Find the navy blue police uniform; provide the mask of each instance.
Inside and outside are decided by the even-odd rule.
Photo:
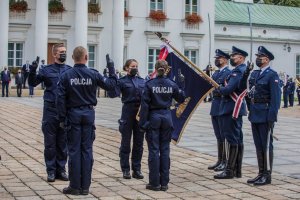
[[[271,173],[273,161],[273,140],[272,133],[274,124],[277,120],[278,109],[280,108],[281,95],[280,80],[277,72],[270,68],[270,66],[266,66],[263,71],[261,70],[254,70],[251,74],[249,80],[249,89],[248,95],[251,99],[251,101],[248,118],[251,123],[252,130],[254,142],[256,149],[256,151],[259,169],[259,175],[253,179],[250,179],[246,182],[250,183],[254,183],[254,185],[262,185],[271,183]],[[258,49],[258,55],[263,55],[267,56],[270,60],[274,60],[274,55],[261,45]],[[243,76],[243,78],[239,87],[246,88],[247,76]]]
[[[293,107],[294,103],[294,93],[296,88],[295,87],[295,83],[292,79],[291,77],[290,80],[287,82],[289,83],[287,87],[287,91],[289,102],[289,106],[292,107]]]
[[[55,63],[43,68],[39,70],[38,75],[36,72],[36,68],[32,68],[29,74],[28,81],[29,85],[34,87],[43,82],[44,82],[45,89],[43,98],[44,100],[43,116],[42,121],[42,129],[44,136],[44,147],[45,145],[44,153],[46,168],[48,175],[48,181],[54,181],[52,176],[59,178],[65,171],[65,165],[67,161],[67,147],[66,134],[64,130],[59,125],[59,121],[57,117],[57,109],[55,103],[56,98],[57,94],[57,84],[61,75],[67,70],[71,68],[69,65]]]
[[[297,84],[297,89],[296,89],[298,100],[298,105],[300,105],[300,81],[298,81]]]
[[[183,91],[179,89],[178,85],[167,77],[159,76],[146,82],[142,99],[139,125],[142,129],[147,130],[146,135],[146,140],[148,144],[148,148],[149,154],[148,158],[149,176],[149,184],[147,185],[148,189],[157,190],[166,190],[169,182],[170,158],[170,144],[173,125],[170,107],[173,99],[180,103],[184,102],[185,96]]]
[[[123,104],[122,109],[121,119],[119,119],[119,130],[122,136],[119,157],[120,155],[120,161],[121,169],[124,175],[124,178],[130,178],[130,167],[129,160],[131,148],[131,138],[133,137],[132,153],[131,158],[131,165],[133,172],[133,178],[142,178],[141,171],[141,162],[143,151],[144,133],[140,131],[136,118],[141,102],[141,96],[145,85],[145,81],[142,77],[136,76],[126,75],[118,80],[116,90],[109,92],[109,97],[118,97],[122,94],[121,100]]]
[[[240,64],[233,69],[230,74],[225,80],[225,86],[221,86],[217,91],[222,95],[220,106],[220,116],[221,124],[225,138],[229,144],[228,149],[229,154],[226,169],[220,174],[215,175],[214,178],[218,179],[231,178],[235,176],[239,178],[242,176],[241,172],[243,153],[244,149],[243,140],[242,124],[243,124],[242,116],[248,115],[247,114],[245,101],[242,102],[239,112],[235,120],[232,116],[235,105],[235,101],[229,96],[234,93],[240,95],[243,91],[239,89],[239,82],[242,77],[242,75],[246,68],[246,64]],[[244,51],[233,46],[232,49],[232,54],[237,54],[241,55],[245,57],[248,56],[248,53]]]
[[[218,154],[218,159],[217,163],[213,165],[207,168],[213,170],[217,171],[221,171],[224,169],[226,161],[225,142],[225,137],[223,132],[222,131],[223,129],[221,125],[220,114],[220,112],[221,94],[215,90],[212,92],[213,96],[210,113],[213,127],[215,135],[217,140]],[[212,79],[218,83],[220,85],[224,86],[225,80],[229,75],[231,71],[228,66],[225,66],[219,70],[216,70],[212,76]],[[217,49],[215,58],[222,57],[229,60],[230,56],[226,53],[224,52],[219,49]]]
[[[91,183],[91,177],[93,162],[93,158],[92,145],[95,138],[95,128],[94,124],[95,116],[95,111],[93,106],[96,106],[97,102],[96,92],[98,86],[106,90],[112,90],[116,85],[116,78],[112,76],[109,78],[105,78],[96,70],[89,68],[83,64],[75,64],[74,67],[68,70],[61,76],[58,87],[58,92],[56,105],[57,105],[59,117],[59,121],[64,123],[67,130],[69,161],[68,160],[70,186],[71,190],[67,188],[63,190],[74,192],[71,194],[78,194],[80,190],[87,194]]]

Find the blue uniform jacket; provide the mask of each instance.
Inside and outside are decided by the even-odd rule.
[[[291,81],[287,81],[286,86],[284,86],[283,91],[287,93],[285,94],[294,94],[295,88],[295,82]]]
[[[60,78],[58,85],[58,92],[57,97],[56,104],[58,111],[60,121],[63,121],[66,115],[66,111],[70,108],[72,108],[91,105],[95,106],[97,103],[96,92],[98,86],[106,90],[112,90],[116,85],[116,78],[112,76],[113,77],[105,78],[96,70],[89,68],[83,64],[75,64],[74,67],[66,71]]]
[[[126,104],[129,103],[140,103],[141,101],[141,97],[145,84],[145,80],[142,78],[138,76],[135,76],[133,77],[129,75],[127,75],[125,76],[120,78],[117,82],[117,87],[113,90],[108,93],[109,97],[113,98],[116,97],[120,96],[121,93],[122,95],[122,103]]]
[[[150,111],[161,110],[169,110],[172,103],[172,99],[174,99],[179,103],[180,103],[184,102],[185,98],[184,90],[183,92],[174,81],[166,77],[157,77],[155,78],[150,80],[146,82],[142,98],[140,116],[140,120],[139,124],[142,128],[146,129],[149,128],[149,113]]]
[[[250,88],[249,97],[251,98],[251,102],[249,111],[249,120],[253,123],[265,123],[269,121],[273,122],[278,120],[277,119],[278,110],[280,107],[281,95],[280,82],[278,74],[270,68],[268,68],[260,75],[260,70],[256,70],[252,72],[249,80],[249,90]]]
[[[219,92],[215,90],[213,92],[213,98],[211,106],[210,115],[213,116],[219,116],[220,114],[220,110],[221,96]],[[218,83],[219,85],[224,86],[225,79],[228,77],[231,71],[228,67],[225,67],[222,71],[218,70],[212,75],[212,79]]]
[[[219,90],[222,96],[222,98],[220,106],[220,115],[225,115],[232,114],[234,109],[235,103],[231,98],[229,95],[234,92],[238,95],[239,95],[243,92],[239,88],[239,83],[245,70],[246,70],[246,66],[245,64],[241,64],[233,69],[230,74],[226,79],[227,85],[225,86],[221,86]],[[245,100],[242,104],[239,114],[239,116],[242,115],[247,115]]]
[[[29,77],[28,79],[29,85],[34,87],[41,83],[42,82],[44,82],[45,89],[44,94],[44,101],[55,103],[57,92],[57,84],[61,75],[67,70],[71,68],[70,66],[63,64],[59,64],[55,63],[55,64],[48,65],[47,67],[42,68],[41,67],[37,75],[35,70],[30,70]]]

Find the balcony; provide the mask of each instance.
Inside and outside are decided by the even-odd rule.
[[[9,14],[9,18],[12,20],[22,20],[22,21],[26,20],[26,12],[14,12],[10,11]]]
[[[62,22],[63,20],[63,13],[51,13],[49,12],[48,18],[50,22]]]

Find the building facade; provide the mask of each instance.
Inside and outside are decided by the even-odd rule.
[[[162,43],[153,32],[159,31],[170,40],[175,47],[187,56],[203,70],[208,63],[213,63],[214,49],[219,48],[230,52],[232,44],[250,52],[250,47],[248,15],[246,9],[250,0],[236,0],[232,2],[217,0],[61,0],[66,11],[54,14],[48,11],[48,0],[26,0],[28,4],[28,10],[24,13],[13,12],[9,10],[9,0],[0,0],[0,18],[3,24],[0,34],[0,67],[7,66],[20,66],[28,60],[33,61],[38,55],[48,63],[52,63],[51,49],[54,43],[64,43],[67,47],[67,64],[74,65],[71,56],[75,46],[81,45],[87,47],[89,54],[89,66],[98,69],[101,73],[106,64],[105,56],[108,52],[115,62],[116,68],[122,69],[123,62],[130,57],[139,60],[140,74],[145,77],[152,69]],[[300,75],[300,25],[291,21],[285,16],[281,21],[294,24],[285,25],[271,24],[272,20],[259,24],[260,17],[253,16],[253,55],[259,45],[264,45],[273,52],[276,58],[272,64],[277,71],[284,71],[293,76]],[[99,4],[100,14],[92,14],[88,12],[88,3]],[[166,19],[157,21],[148,16],[154,11],[164,13]],[[200,16],[202,23],[188,23],[186,17],[193,14]],[[293,17],[300,15],[299,9],[295,9]],[[265,15],[272,18],[272,12]],[[258,7],[255,13],[261,12]],[[235,14],[242,12],[242,16]],[[272,10],[275,7],[266,7]],[[256,5],[265,7],[266,5]],[[278,12],[283,12],[281,8]],[[243,3],[235,1],[243,1]]]

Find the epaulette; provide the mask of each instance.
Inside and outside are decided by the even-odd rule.
[[[87,68],[89,69],[98,73],[100,72],[94,68]]]

